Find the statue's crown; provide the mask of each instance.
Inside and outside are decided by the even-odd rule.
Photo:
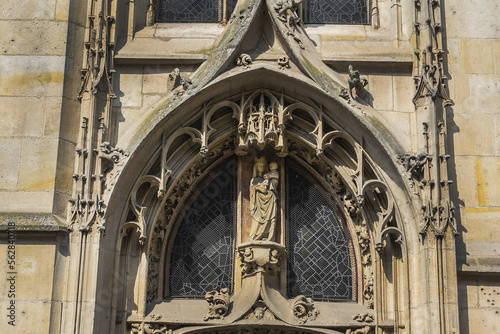
[[[254,162],[256,163],[261,162],[268,164],[267,163],[266,158],[263,156],[258,158],[255,158]]]

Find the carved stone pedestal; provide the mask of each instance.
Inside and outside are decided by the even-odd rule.
[[[278,276],[281,269],[281,257],[286,255],[285,247],[277,243],[270,241],[252,241],[241,244],[238,248],[238,255],[241,262],[242,278],[252,275],[258,272],[264,272],[272,276]]]

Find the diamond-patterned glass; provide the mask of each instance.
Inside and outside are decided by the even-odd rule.
[[[337,216],[324,196],[323,191],[313,185],[304,176],[289,168],[289,242],[288,275],[288,293],[291,298],[300,295],[304,295],[312,298],[316,301],[347,301],[352,300],[353,283],[350,250],[349,243],[347,239]]]
[[[224,0],[160,0],[159,13],[159,22],[195,23],[198,22],[219,22],[222,18],[223,2]],[[225,0],[227,4],[227,17],[229,17],[235,5],[236,0]]]
[[[232,282],[234,258],[234,226],[236,207],[235,173],[223,170],[199,192],[182,219],[175,238],[170,254],[169,293],[170,297],[204,297],[206,292],[223,288],[228,288],[232,291]]]
[[[343,24],[369,24],[369,15],[368,8],[369,0],[308,0],[307,5],[307,23],[320,23]]]

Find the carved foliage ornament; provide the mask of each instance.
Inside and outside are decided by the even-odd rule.
[[[292,303],[293,313],[294,315],[299,321],[302,325],[308,321],[312,321],[316,319],[320,312],[314,307],[314,303],[311,298],[307,298],[302,295],[295,298]]]

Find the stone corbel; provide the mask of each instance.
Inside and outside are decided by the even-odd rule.
[[[241,264],[242,277],[256,274],[258,272],[263,272],[276,277],[279,275],[282,255],[285,253],[285,247],[274,242],[268,241],[251,241],[238,246],[238,253]]]

